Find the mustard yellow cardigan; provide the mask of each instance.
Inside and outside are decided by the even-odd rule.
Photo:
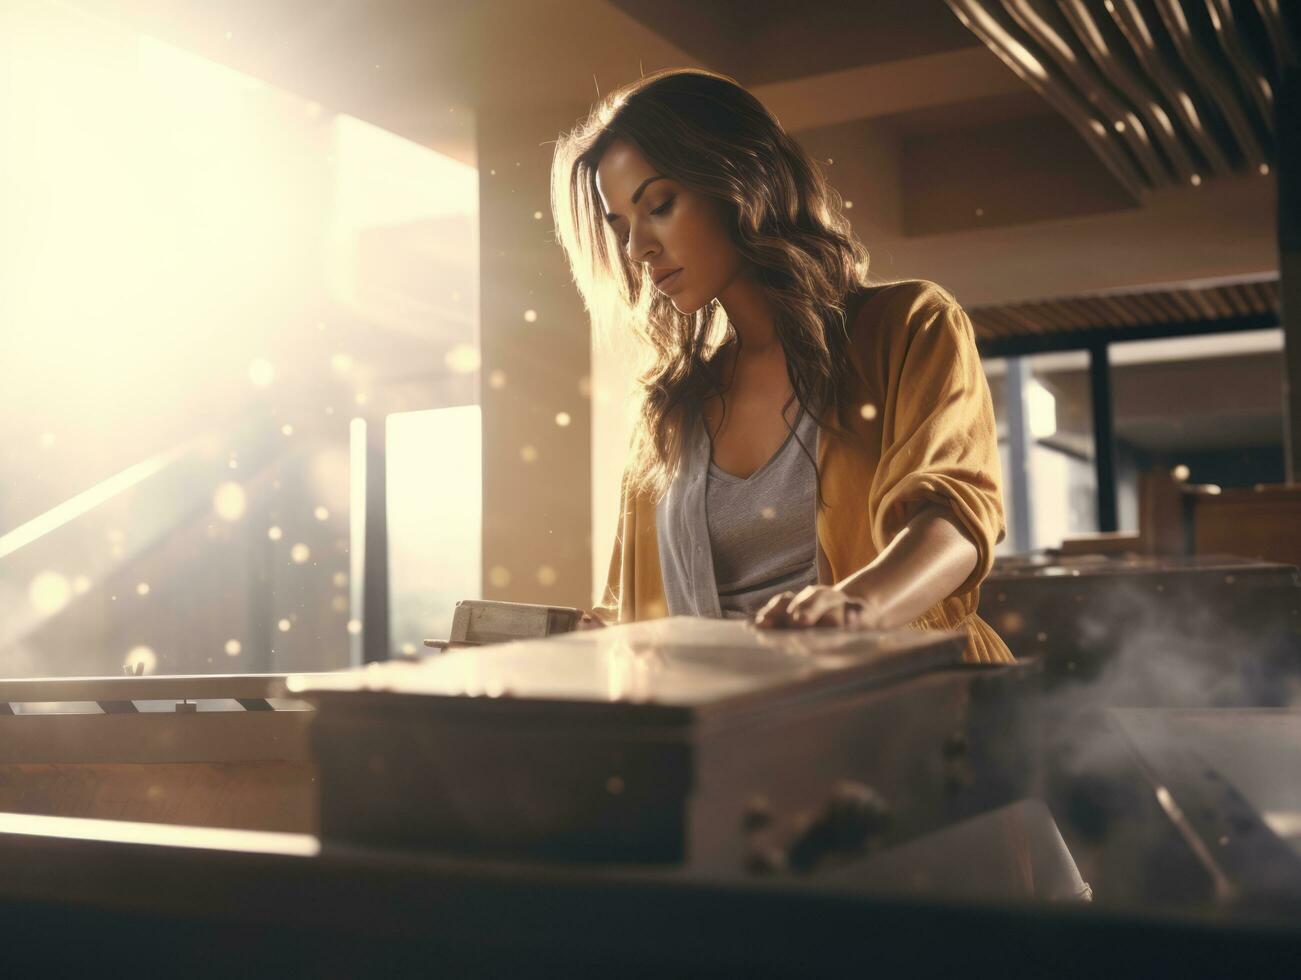
[[[1001,490],[1001,467],[991,398],[968,316],[947,291],[920,279],[863,288],[846,305],[856,377],[855,402],[862,410],[854,414],[850,439],[821,431],[817,464],[825,506],[817,512],[816,530],[823,554],[818,581],[831,585],[872,561],[921,507],[932,501],[950,507],[977,546],[978,558],[974,571],[956,591],[912,624],[912,628],[957,629],[967,633],[966,660],[973,662],[1011,662],[1014,658],[1001,638],[977,614],[981,583],[992,569],[994,547],[1006,536]],[[655,523],[656,501],[651,495],[630,492],[625,481],[608,581],[596,613],[605,621],[622,623],[666,616]]]

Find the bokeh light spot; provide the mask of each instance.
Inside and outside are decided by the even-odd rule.
[[[555,419],[556,425],[563,428],[570,426],[572,419],[568,412],[561,411],[556,414]]]
[[[507,568],[500,566],[493,566],[489,571],[489,581],[492,586],[496,588],[504,588],[510,585],[512,576]]]
[[[526,463],[531,463],[536,461],[539,455],[537,448],[531,445],[526,445],[521,448],[520,453],[521,460]]]
[[[225,643],[225,654],[232,657],[238,656],[242,650],[242,645],[240,641],[236,639],[230,639]]]
[[[281,528],[274,525],[268,528],[267,535],[270,540],[275,541],[281,540],[283,536],[283,532]]]
[[[538,568],[536,574],[537,581],[544,586],[549,586],[554,585],[557,580],[558,575],[555,569],[548,565],[543,565]]]
[[[536,311],[532,309],[526,309],[523,315],[525,321],[529,323],[533,323],[537,321],[538,315]]]
[[[291,560],[296,564],[304,564],[310,559],[311,555],[310,548],[305,544],[300,542],[293,545],[290,554]]]
[[[241,519],[245,513],[247,502],[245,491],[240,484],[232,481],[220,483],[214,492],[213,499],[213,508],[219,518],[232,523]]]
[[[444,356],[444,364],[452,373],[469,374],[479,370],[481,363],[481,355],[477,348],[469,344],[462,343],[454,346],[448,350]]]
[[[45,615],[52,615],[63,609],[71,599],[72,587],[64,575],[53,571],[43,571],[33,578],[29,587],[29,600],[38,613]]]

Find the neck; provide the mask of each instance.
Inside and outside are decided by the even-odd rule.
[[[780,347],[775,325],[775,316],[772,306],[759,282],[743,270],[719,294],[718,299],[739,339],[741,348],[747,355],[770,352]]]

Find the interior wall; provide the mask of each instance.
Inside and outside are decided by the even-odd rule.
[[[590,403],[586,395],[590,363],[588,319],[552,232],[549,192],[551,139],[587,108],[580,103],[520,110],[484,109],[478,114],[477,148],[480,192],[481,400],[483,415],[483,596],[490,599],[585,606],[591,591]]]

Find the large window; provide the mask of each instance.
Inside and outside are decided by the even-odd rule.
[[[1000,450],[1003,466],[1003,488],[1008,534],[996,553],[1003,554],[1057,546],[1065,536],[1097,532],[1096,471],[1088,353],[1077,351],[1023,356],[1019,358],[986,358],[985,367],[998,422]],[[1012,398],[1020,401],[1020,413],[1013,410]],[[1017,461],[1023,461],[1021,474],[1014,468]]]
[[[420,600],[477,593],[479,483],[477,425],[446,425],[446,412],[478,414],[477,175],[475,168],[176,48],[53,3],[19,0],[0,7],[0,418],[5,477],[0,484],[0,676],[263,671],[337,668],[357,660],[362,603],[355,551],[360,427],[392,425],[390,499],[406,532],[393,560],[394,646],[437,632]],[[457,528],[450,540],[438,520]]]
[[[1149,470],[1173,471],[1193,483],[1241,487],[1284,481],[1283,436],[1283,330],[1266,330],[1120,343],[1109,345],[1116,438],[1118,513],[1121,530],[1138,530],[1138,475]]]

